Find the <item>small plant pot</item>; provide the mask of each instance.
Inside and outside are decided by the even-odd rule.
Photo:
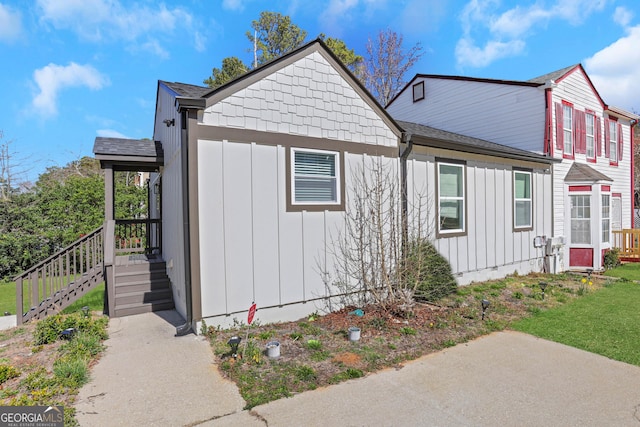
[[[266,347],[266,351],[267,357],[272,358],[278,358],[280,355],[280,343],[277,341],[272,341],[267,343]]]
[[[356,327],[349,327],[348,331],[348,335],[349,341],[355,342],[356,341],[360,340],[360,335],[361,331],[360,328]]]

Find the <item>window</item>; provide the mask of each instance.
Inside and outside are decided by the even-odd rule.
[[[521,171],[514,171],[514,229],[532,228],[532,193],[531,172]]]
[[[609,144],[609,158],[612,163],[617,163],[618,159],[617,146],[618,146],[617,133],[617,124],[614,120],[609,120],[608,123],[609,132],[608,130],[609,140],[605,143]]]
[[[610,195],[602,195],[602,243],[610,243]]]
[[[339,157],[338,153],[318,150],[304,150],[292,148],[292,180],[293,204],[340,204],[339,195]]]
[[[413,85],[413,102],[415,102],[421,100],[425,98],[424,83],[425,82],[420,82]]]
[[[458,164],[438,163],[438,213],[439,217],[438,232],[444,233],[465,232],[465,189],[464,164]]]
[[[563,140],[564,142],[563,153],[568,156],[573,156],[573,139],[572,135],[573,133],[573,108],[569,105],[563,104]]]
[[[590,195],[570,195],[571,209],[571,242],[577,244],[591,244],[591,239],[590,230],[591,226],[590,219]]]
[[[585,132],[586,144],[586,155],[587,159],[595,160],[596,155],[595,152],[595,117],[593,113],[587,112],[585,116],[586,120]]]

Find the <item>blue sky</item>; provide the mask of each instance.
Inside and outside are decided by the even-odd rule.
[[[489,0],[269,0],[174,0],[163,2],[140,0],[0,0],[0,79],[3,95],[0,104],[0,130],[22,164],[22,179],[34,180],[48,166],[60,166],[91,153],[95,136],[152,138],[157,79],[200,84],[226,56],[237,56],[249,63],[253,58],[245,32],[263,9],[290,15],[294,23],[307,31],[309,40],[321,33],[343,39],[349,47],[364,55],[367,39],[386,27],[403,34],[406,48],[420,42],[426,53],[407,78],[416,73],[459,75],[517,80],[526,80],[577,63],[582,63],[606,103],[635,112],[640,111],[640,25],[636,0],[533,0],[511,1]]]

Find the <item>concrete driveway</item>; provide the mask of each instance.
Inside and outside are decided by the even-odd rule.
[[[111,319],[107,351],[93,371],[91,382],[81,389],[76,407],[81,426],[143,425],[148,426],[499,426],[640,426],[640,368],[576,349],[516,332],[500,332],[410,362],[400,369],[389,369],[363,378],[308,392],[243,411],[244,402],[234,384],[224,380],[217,372],[210,347],[206,341],[196,336],[174,337],[175,326],[182,321],[175,311]]]

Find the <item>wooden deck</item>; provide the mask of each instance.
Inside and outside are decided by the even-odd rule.
[[[613,239],[612,247],[619,249],[619,258],[624,261],[640,262],[640,229],[625,229],[623,230],[612,231]]]

